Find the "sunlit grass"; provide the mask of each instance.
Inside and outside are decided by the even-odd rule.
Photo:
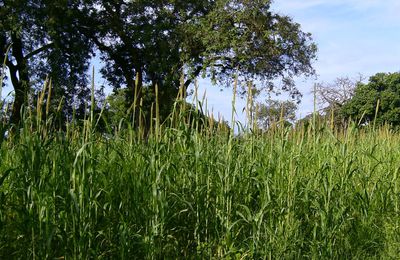
[[[81,128],[72,124],[63,131],[51,128],[51,122],[44,123],[32,116],[26,116],[22,128],[1,143],[0,160],[0,258],[75,259],[101,258],[106,259],[185,259],[189,258],[238,259],[296,259],[300,258],[335,259],[396,258],[400,253],[399,201],[400,135],[385,127],[378,129],[359,129],[354,126],[344,131],[336,131],[322,125],[295,129],[276,128],[267,133],[234,135],[228,130],[217,130],[208,123],[199,124],[178,113],[161,125],[157,120],[153,128],[144,139],[143,133],[127,128],[113,131],[111,138],[95,131],[96,119],[92,112]]]

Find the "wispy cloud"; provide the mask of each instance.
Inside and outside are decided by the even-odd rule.
[[[360,73],[367,77],[379,72],[389,72],[400,71],[400,44],[400,16],[398,12],[400,8],[400,0],[394,0],[276,0],[273,5],[275,11],[292,16],[295,21],[301,24],[304,31],[311,32],[319,48],[318,57],[315,67],[319,76],[318,81],[331,82],[337,77],[344,76],[355,77]],[[312,111],[312,97],[310,91],[314,82],[310,80],[305,82],[298,80],[298,87],[302,90],[304,97],[300,110],[303,116],[307,111]]]
[[[323,6],[346,6],[352,8],[356,10],[364,10],[373,8],[376,9],[391,9],[400,5],[399,0],[387,0],[383,1],[379,0],[333,0],[335,1],[329,0],[275,0],[274,5],[279,7],[287,11],[293,11],[302,10],[310,8],[317,8]]]
[[[369,17],[371,22],[388,23],[400,22],[400,17],[398,14],[398,10],[400,10],[400,0],[386,0],[384,1],[378,0],[306,0],[275,0],[273,7],[280,12],[291,14],[298,14],[313,11],[322,11],[320,15],[328,15],[326,11],[334,12],[339,10],[351,12],[353,14],[358,13],[365,17]]]

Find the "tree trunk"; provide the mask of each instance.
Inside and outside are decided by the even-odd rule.
[[[18,87],[18,89],[14,86],[15,93],[15,97],[12,108],[12,112],[11,117],[10,119],[11,123],[16,125],[20,123],[21,119],[21,115],[23,106],[25,103],[25,94],[23,90],[23,89]]]
[[[16,61],[16,65],[13,65],[10,60],[8,63],[11,63],[9,67],[11,79],[13,85],[15,96],[11,117],[10,119],[12,124],[18,124],[21,120],[21,116],[23,105],[27,105],[29,86],[29,77],[28,72],[27,61],[23,55],[23,48],[21,39],[18,36],[16,32],[12,32],[11,35],[13,43],[12,48],[12,54]],[[17,77],[17,72],[18,74],[19,77]]]

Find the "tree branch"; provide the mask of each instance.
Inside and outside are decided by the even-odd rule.
[[[195,77],[192,77],[186,80],[186,82],[184,84],[185,88],[189,87],[189,86],[193,81],[194,78],[198,76],[203,68],[202,66],[197,66],[197,67],[193,73],[193,76]]]
[[[7,57],[5,60],[5,62],[6,66],[10,68],[8,69],[12,69],[16,70],[17,68],[17,66],[11,62]]]
[[[54,43],[50,43],[48,44],[47,44],[31,52],[25,56],[26,61],[27,60],[40,53],[41,52],[42,52],[49,49],[50,48],[54,46]]]

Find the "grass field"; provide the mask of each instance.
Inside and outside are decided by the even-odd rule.
[[[352,127],[340,134],[322,126],[305,129],[276,129],[262,135],[246,134],[235,136],[224,130],[194,130],[182,122],[174,127],[157,127],[145,140],[132,130],[116,131],[106,137],[93,131],[94,120],[87,120],[83,128],[69,125],[65,131],[53,131],[44,124],[28,118],[20,133],[1,140],[0,165],[0,258],[43,259],[163,259],[222,259],[296,259],[301,258],[324,259],[352,259],[397,258],[400,254],[399,181],[400,155],[400,135],[386,128],[363,130]]]

